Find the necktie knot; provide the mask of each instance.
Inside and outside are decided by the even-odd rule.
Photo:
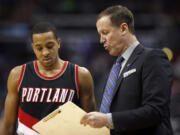
[[[116,63],[121,64],[123,62],[124,58],[121,56],[119,56],[116,61]]]

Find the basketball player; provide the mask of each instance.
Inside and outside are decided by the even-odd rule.
[[[18,124],[17,133],[21,135],[40,135],[31,128],[36,123],[54,110],[68,101],[72,101],[83,109],[88,112],[95,110],[95,103],[93,89],[94,89],[93,82],[90,72],[87,69],[63,60],[59,58],[58,51],[60,47],[61,40],[57,38],[56,29],[51,24],[47,23],[40,23],[35,25],[32,31],[32,47],[37,59],[28,63],[15,67],[10,73],[8,80],[8,93],[5,104],[5,111],[4,118],[1,124],[0,129],[0,135],[13,135],[14,133],[17,115],[18,117]]]

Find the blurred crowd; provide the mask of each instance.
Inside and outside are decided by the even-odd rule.
[[[134,12],[136,34],[141,44],[148,47],[157,48],[161,49],[166,47],[173,51],[173,57],[171,61],[174,71],[174,82],[172,87],[171,106],[171,110],[172,122],[175,135],[180,134],[180,107],[179,109],[180,101],[180,48],[179,44],[180,34],[180,0],[153,0],[149,1],[141,0],[95,0],[97,1],[89,0],[0,0],[0,111],[1,115],[0,119],[2,118],[4,101],[7,93],[7,78],[10,71],[13,67],[35,59],[31,46],[31,29],[34,24],[43,21],[49,22],[55,25],[58,31],[58,35],[62,40],[61,46],[59,54],[62,59],[71,61],[71,62],[76,63],[89,69],[93,76],[95,87],[95,95],[98,107],[100,102],[97,96],[102,93],[102,91],[106,79],[114,59],[113,57],[109,56],[102,46],[99,43],[99,36],[96,30],[96,17],[99,12],[109,6],[119,4],[126,6]]]

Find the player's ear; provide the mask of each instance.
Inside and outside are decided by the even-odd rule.
[[[61,40],[60,38],[57,38],[58,48],[60,48]]]
[[[32,48],[35,54],[36,51],[35,48],[35,45],[32,41]]]
[[[33,51],[34,51],[35,48],[33,47],[35,46],[33,40],[33,34],[32,37],[31,43]]]
[[[32,48],[34,51],[34,43],[32,41],[31,46],[32,44]]]

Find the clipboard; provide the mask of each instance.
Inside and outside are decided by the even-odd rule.
[[[108,128],[107,127],[99,128],[93,128],[88,125],[86,126],[80,124],[80,121],[82,117],[86,114],[86,112],[72,102],[68,101],[68,102],[61,106],[57,109],[44,118],[40,121],[34,125],[33,124],[33,129],[34,129],[42,135],[110,135],[110,132]]]

